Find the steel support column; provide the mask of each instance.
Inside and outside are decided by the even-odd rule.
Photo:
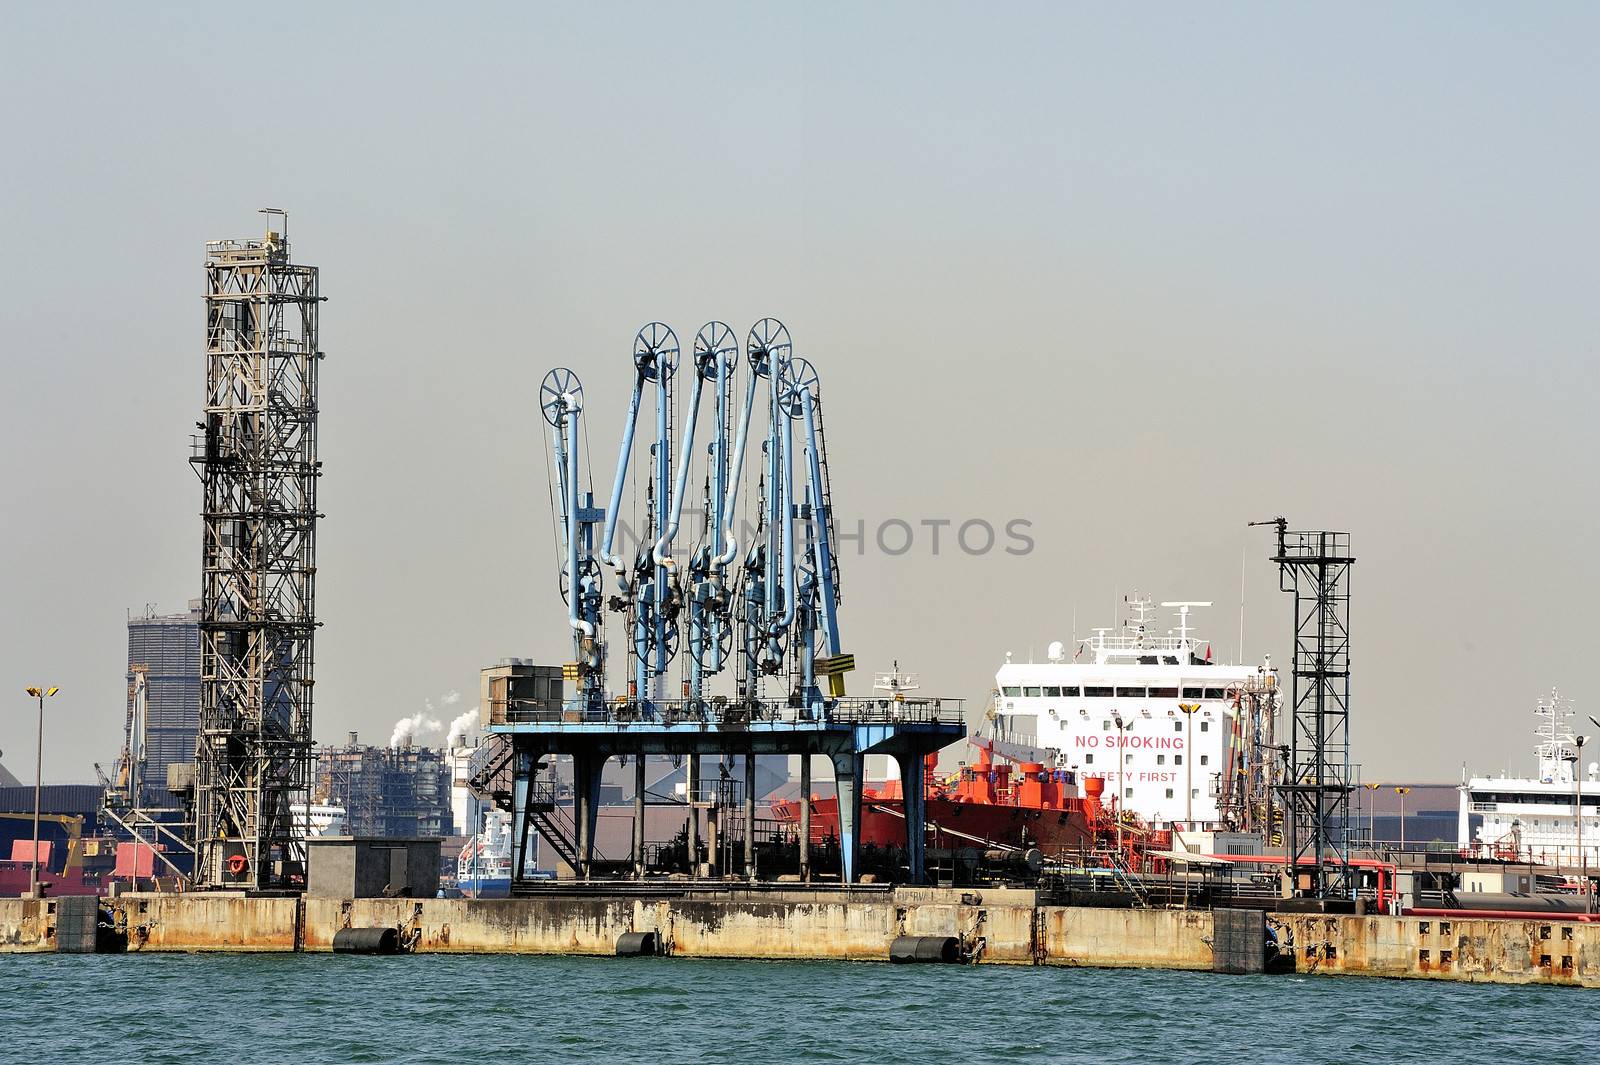
[[[530,751],[518,750],[514,756],[512,828],[512,882],[520,880],[526,867],[526,856],[532,818],[529,810],[533,778],[534,757]],[[474,839],[474,846],[478,845],[476,836],[483,829],[480,825],[472,829],[471,835]]]
[[[744,854],[745,876],[752,881],[756,878],[755,859],[756,783],[756,755],[750,751],[745,757],[744,785],[745,827]]]
[[[920,884],[925,881],[926,820],[925,811],[925,759],[920,753],[898,754],[896,760],[900,771],[907,838],[906,847],[910,884]]]
[[[603,771],[608,756],[597,752],[581,752],[573,755],[574,777],[574,816],[578,837],[578,854],[580,869],[575,871],[584,879],[591,878]]]
[[[847,884],[855,881],[860,849],[860,834],[863,783],[864,755],[853,750],[829,755],[834,768],[840,831],[842,881]]]
[[[807,753],[800,756],[800,785],[801,797],[799,839],[799,874],[802,882],[810,882],[811,821],[812,803],[811,754]]]
[[[685,793],[688,806],[688,815],[686,823],[686,849],[687,873],[692,877],[697,875],[699,842],[699,812],[696,804],[698,796],[701,756],[697,754],[687,755]]]
[[[646,777],[646,757],[642,754],[635,757],[635,785],[632,854],[636,879],[644,879],[646,862],[645,855],[645,799]]]

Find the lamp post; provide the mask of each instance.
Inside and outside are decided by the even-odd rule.
[[[1381,788],[1381,784],[1364,782],[1363,787],[1369,792],[1368,803],[1369,826],[1368,841],[1369,850],[1375,847],[1375,797],[1372,793]]]
[[[1580,883],[1579,887],[1585,914],[1590,913],[1590,897],[1587,872],[1586,853],[1583,846],[1582,831],[1583,820],[1582,801],[1582,751],[1589,738],[1583,735],[1573,735],[1573,742],[1576,750],[1571,759],[1575,790],[1575,810],[1576,842],[1580,866]]]
[[[1123,850],[1124,765],[1125,761],[1124,739],[1125,721],[1118,712],[1113,718],[1118,734],[1117,752],[1118,766],[1118,789],[1116,809],[1117,820],[1116,825],[1116,839],[1118,854],[1118,861],[1122,860]]]
[[[1400,797],[1400,817],[1399,821],[1400,833],[1400,851],[1403,855],[1406,846],[1405,835],[1405,797],[1412,788],[1406,786],[1397,786],[1394,790]]]
[[[1578,838],[1582,876],[1581,886],[1584,900],[1584,910],[1586,914],[1592,912],[1592,897],[1587,872],[1587,857],[1581,843],[1582,821],[1582,811],[1581,764],[1575,762],[1574,775],[1578,783]],[[1589,737],[1577,737],[1576,742],[1579,750],[1580,760],[1582,747]],[[1590,714],[1589,719],[1600,730],[1600,720]]]
[[[42,771],[42,732],[44,716],[44,699],[55,695],[59,689],[55,687],[34,686],[26,689],[28,694],[38,700],[38,731],[32,836],[32,862],[30,878],[30,897],[36,899],[40,898],[39,875],[40,818]]]
[[[1192,801],[1193,797],[1192,776],[1194,753],[1192,741],[1192,716],[1200,707],[1200,703],[1180,703],[1177,708],[1185,714],[1185,749],[1186,781],[1186,813],[1185,830],[1193,832],[1193,820]]]
[[[1185,716],[1186,812],[1185,831],[1194,832],[1192,802],[1194,790],[1192,786],[1192,775],[1194,756],[1192,740],[1192,716],[1201,706],[1197,703],[1179,703],[1178,708]],[[1192,866],[1186,862],[1184,872],[1184,907],[1188,909]],[[1184,851],[1190,849],[1185,842]]]

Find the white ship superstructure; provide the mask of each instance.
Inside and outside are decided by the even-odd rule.
[[[290,803],[290,812],[297,824],[307,818],[308,835],[312,837],[339,836],[348,832],[347,811],[342,805],[323,803],[313,803],[308,806],[303,802]]]
[[[1536,777],[1474,777],[1462,785],[1457,839],[1463,849],[1481,856],[1551,864],[1579,864],[1578,798],[1582,792],[1582,850],[1590,866],[1600,864],[1600,766],[1593,762],[1582,765],[1580,745],[1572,727],[1574,715],[1568,701],[1555,689],[1535,707],[1537,719],[1535,755],[1539,769]],[[1469,831],[1470,814],[1482,815],[1475,839]]]
[[[996,675],[995,737],[1008,743],[1052,751],[1057,767],[1075,770],[1080,777],[1103,777],[1106,798],[1155,825],[1202,829],[1221,827],[1221,804],[1239,766],[1241,734],[1237,703],[1243,687],[1274,684],[1269,668],[1215,663],[1208,643],[1202,648],[1191,627],[1190,609],[1210,603],[1162,603],[1162,607],[1176,610],[1177,628],[1164,635],[1154,635],[1151,601],[1134,597],[1128,600],[1130,616],[1119,631],[1096,628],[1069,662],[1060,643],[1051,644],[1046,662],[1006,662]]]
[[[457,888],[468,897],[504,896],[508,893],[511,880],[512,858],[511,815],[499,810],[488,810],[483,815],[483,831],[468,840],[457,858]]]

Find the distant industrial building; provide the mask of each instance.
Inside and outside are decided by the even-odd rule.
[[[127,700],[124,727],[124,756],[117,768],[117,791],[132,798],[132,789],[138,788],[140,805],[158,807],[172,806],[173,798],[167,791],[169,766],[194,763],[200,698],[199,600],[193,600],[185,613],[159,615],[151,611],[128,620]]]
[[[396,838],[453,835],[454,819],[451,804],[452,769],[443,749],[416,746],[386,747],[359,744],[357,733],[349,733],[349,742],[341,747],[326,746],[316,751],[313,802],[342,807],[346,812],[346,835]]]

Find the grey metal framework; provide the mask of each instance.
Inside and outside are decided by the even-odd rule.
[[[322,747],[315,752],[313,799],[344,807],[347,835],[390,838],[422,837],[452,834],[452,812],[450,803],[451,771],[442,749],[409,746],[392,748],[351,743],[342,747]]]
[[[291,803],[305,799],[310,784],[313,665],[317,458],[319,271],[290,261],[285,213],[268,209],[268,233],[260,240],[208,242],[206,260],[206,392],[204,417],[191,460],[202,480],[204,537],[200,628],[201,658],[200,725],[196,748],[196,885],[274,890],[296,887],[303,876],[305,826],[291,815]]]
[[[1348,727],[1350,699],[1350,569],[1354,562],[1348,532],[1288,532],[1285,520],[1278,517],[1275,561],[1280,566],[1280,589],[1294,594],[1294,625],[1289,764],[1280,790],[1285,806],[1285,843],[1297,895],[1313,898],[1352,898],[1354,885],[1349,864],[1350,794],[1352,790]]]

